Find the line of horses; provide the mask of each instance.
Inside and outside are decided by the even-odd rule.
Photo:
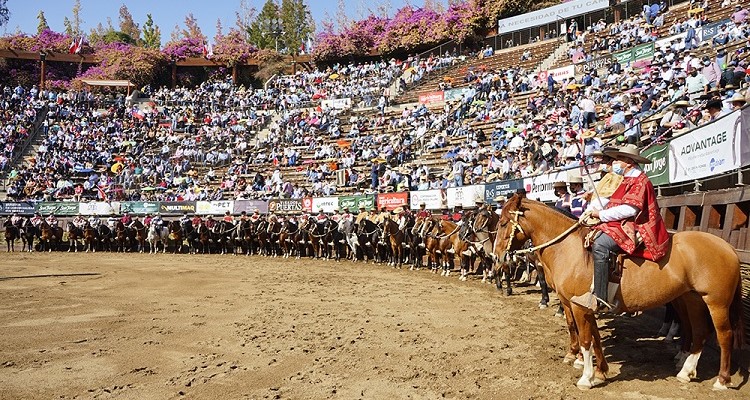
[[[576,386],[586,390],[607,380],[608,367],[603,352],[594,314],[570,302],[570,298],[589,290],[593,274],[592,255],[584,250],[584,240],[590,228],[546,205],[515,195],[505,203],[500,215],[488,209],[468,211],[458,223],[435,216],[408,217],[402,221],[386,219],[378,223],[365,219],[357,223],[345,218],[339,221],[306,218],[298,222],[272,217],[253,222],[244,219],[236,223],[218,221],[211,227],[171,221],[164,228],[117,224],[113,230],[103,226],[93,229],[89,225],[77,232],[69,224],[67,229],[68,251],[78,251],[77,239],[82,237],[85,251],[138,251],[186,253],[256,254],[275,257],[307,257],[387,263],[395,268],[407,265],[412,269],[428,268],[449,277],[458,262],[461,281],[471,274],[482,275],[482,281],[494,281],[500,290],[505,282],[506,294],[511,294],[510,279],[516,275],[519,258],[537,267],[544,304],[549,298],[547,283],[558,293],[567,323],[571,346],[562,361],[584,369]],[[686,382],[696,377],[697,363],[711,329],[715,330],[721,353],[720,371],[713,388],[725,389],[730,382],[731,349],[742,345],[743,331],[739,259],[733,248],[718,237],[703,232],[682,232],[674,235],[670,252],[659,263],[636,258],[626,258],[617,298],[625,312],[634,312],[669,304],[673,304],[683,326],[681,351],[676,358],[680,370],[677,379]],[[43,223],[36,229],[27,220],[18,228],[6,226],[5,236],[11,252],[13,235],[22,238],[26,249],[33,249],[33,238],[39,239],[38,250],[60,249],[64,231]],[[525,253],[529,244],[536,245]]]

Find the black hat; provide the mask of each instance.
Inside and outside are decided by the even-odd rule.
[[[707,102],[707,103],[704,107],[704,109],[717,109],[721,110],[723,108],[723,104],[721,100],[715,99],[716,100],[711,100]]]

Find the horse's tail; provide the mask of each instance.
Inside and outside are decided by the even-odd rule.
[[[734,297],[729,309],[729,317],[733,335],[733,346],[736,350],[742,348],[745,342],[745,336],[743,316],[742,289],[742,280],[739,280],[735,290]]]

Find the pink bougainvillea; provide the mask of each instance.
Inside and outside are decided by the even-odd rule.
[[[235,29],[231,29],[228,34],[220,36],[213,46],[213,54],[212,59],[222,64],[229,66],[244,63],[249,59],[257,52],[257,48],[246,41],[241,33]]]
[[[182,60],[191,57],[201,57],[203,54],[204,40],[200,38],[184,38],[177,41],[168,42],[162,51],[162,52],[169,60]]]

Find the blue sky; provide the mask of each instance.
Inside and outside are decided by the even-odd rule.
[[[185,15],[191,12],[197,19],[204,33],[210,38],[214,37],[217,18],[221,18],[225,31],[235,23],[235,11],[239,9],[240,0],[206,0],[200,1],[185,0],[81,0],[83,25],[86,33],[100,22],[106,26],[107,17],[111,18],[116,28],[120,5],[126,4],[137,23],[142,26],[147,13],[151,13],[157,25],[162,29],[162,43],[167,42],[176,23],[182,25]],[[40,9],[44,10],[47,21],[53,30],[63,31],[63,18],[70,15],[75,0],[7,0],[11,14],[9,22],[2,33],[12,33],[19,29],[23,32],[36,33],[37,21],[36,17]],[[391,13],[408,2],[417,7],[424,5],[424,0],[349,0],[345,2],[348,16],[356,19],[358,15],[367,14],[367,8],[371,7],[374,11],[380,3],[390,4]],[[307,0],[318,28],[327,11],[332,18],[336,13],[337,0]],[[247,0],[251,5],[260,10],[265,0]],[[433,2],[446,4],[447,0],[433,0]]]

